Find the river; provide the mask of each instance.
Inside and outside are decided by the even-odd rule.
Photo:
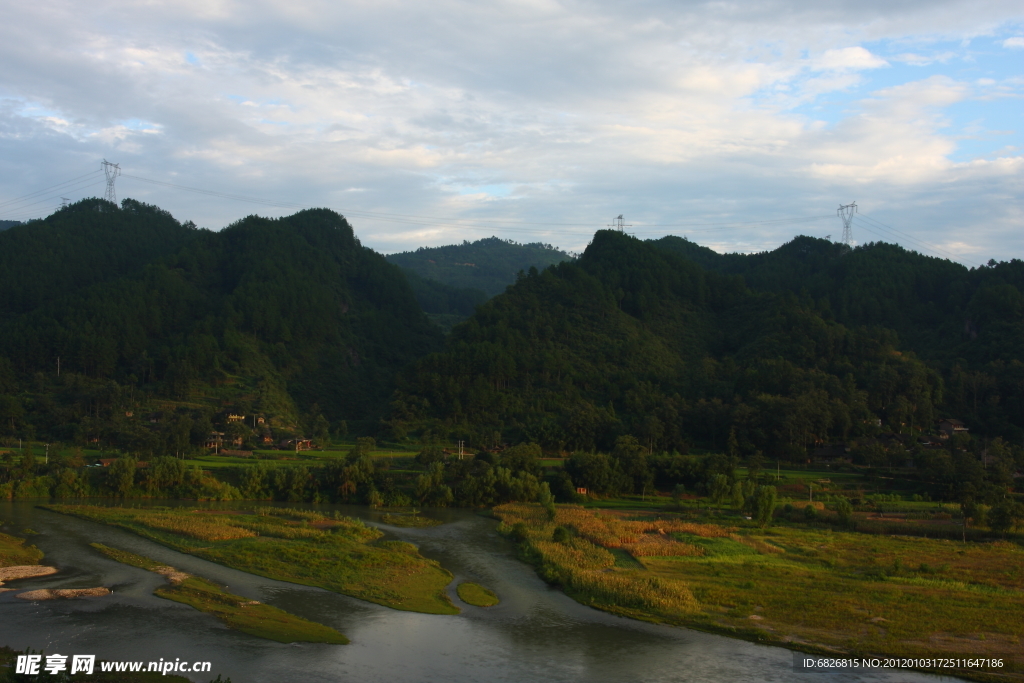
[[[378,524],[376,514],[362,507],[325,506],[379,525],[393,538],[412,542],[456,576],[448,591],[463,613],[454,617],[398,611],[323,590],[258,577],[179,553],[123,530],[38,509],[33,502],[0,502],[1,530],[18,535],[31,528],[31,541],[45,553],[44,563],[60,568],[56,575],[18,581],[8,586],[23,589],[108,586],[114,594],[99,598],[29,602],[14,598],[15,592],[0,593],[0,644],[19,649],[29,647],[62,654],[95,654],[99,659],[212,661],[212,674],[191,674],[193,680],[205,683],[219,673],[237,683],[495,683],[563,682],[623,683],[779,681],[926,681],[955,680],[912,672],[832,673],[794,671],[792,651],[689,630],[634,621],[582,606],[540,580],[530,567],[517,560],[511,543],[496,532],[496,522],[464,510],[431,512],[448,523],[425,529],[402,529]],[[115,562],[88,546],[95,541],[141,554],[228,586],[230,591],[334,627],[351,639],[351,645],[279,644],[227,629],[214,617],[151,594],[165,580],[156,574]],[[486,609],[465,605],[455,596],[454,585],[467,579],[496,590],[502,604]]]

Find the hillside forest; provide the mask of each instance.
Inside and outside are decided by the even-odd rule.
[[[849,247],[802,236],[768,253],[721,255],[679,237],[645,241],[614,231],[598,231],[584,253],[574,260],[546,245],[511,245],[540,262],[503,273],[505,284],[473,279],[487,253],[509,252],[493,240],[385,257],[362,246],[344,217],[321,208],[278,219],[249,216],[216,233],[179,222],[162,209],[128,199],[119,206],[94,198],[65,207],[47,218],[0,232],[0,439],[53,443],[164,464],[168,484],[153,469],[148,486],[188,494],[222,485],[254,497],[417,500],[426,504],[486,505],[535,498],[543,488],[566,500],[578,486],[609,494],[708,486],[719,474],[731,481],[740,462],[752,470],[831,457],[872,468],[914,468],[934,495],[994,501],[1011,489],[1024,462],[1024,262],[1013,260],[973,269],[883,243]],[[296,448],[359,436],[415,448],[423,472],[406,483],[357,447],[335,466],[295,473],[265,469],[218,484],[207,474],[180,470],[175,459],[216,449]],[[459,439],[480,458],[455,462],[444,459],[444,448]],[[538,463],[547,454],[566,458],[563,471],[548,479]],[[24,458],[5,464],[6,479],[31,475]],[[446,305],[445,314],[470,316],[459,324],[430,321]],[[433,279],[444,272],[468,273],[465,278]],[[940,420],[961,426],[942,434]]]

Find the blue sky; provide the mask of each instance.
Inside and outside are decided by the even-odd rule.
[[[638,237],[682,234],[723,252],[774,249],[797,234],[840,236],[836,206],[856,200],[865,218],[855,225],[855,242],[883,239],[973,265],[992,259],[1024,258],[1024,132],[1024,8],[1019,1],[720,2],[565,0],[474,1],[174,0],[152,3],[99,0],[86,12],[69,0],[9,4],[0,35],[0,219],[44,216],[68,199],[102,194],[101,159],[121,164],[117,193],[155,204],[214,230],[252,212],[282,216],[304,206],[328,206],[348,216],[364,243],[384,253],[495,235],[582,251],[593,232],[623,213]],[[182,190],[171,184],[260,200],[260,204]]]

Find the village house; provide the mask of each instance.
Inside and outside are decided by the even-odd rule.
[[[963,422],[957,419],[944,419],[939,421],[938,428],[941,438],[946,439],[950,438],[955,434],[965,434],[969,432],[969,430]]]

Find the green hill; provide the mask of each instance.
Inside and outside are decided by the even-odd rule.
[[[432,408],[425,416],[441,418],[482,440],[493,431],[509,432],[511,440],[532,440],[554,449],[610,448],[619,434],[640,436],[651,449],[682,450],[695,441],[723,448],[732,426],[745,446],[783,455],[811,438],[830,438],[834,432],[856,433],[888,397],[871,391],[872,373],[883,368],[901,381],[895,392],[911,392],[924,420],[931,420],[941,382],[921,362],[895,354],[894,337],[846,328],[823,317],[813,301],[749,290],[740,278],[706,271],[688,260],[614,231],[599,231],[581,259],[524,278],[506,294],[490,301],[465,325],[455,330],[444,352],[425,358],[408,378],[405,390]]]
[[[900,347],[913,352],[944,377],[943,412],[967,421],[976,432],[1011,437],[1016,444],[1024,440],[1024,269],[1024,261],[1014,259],[971,269],[950,261],[927,256],[886,243],[870,243],[853,249],[812,237],[799,237],[773,251],[748,255],[732,254],[720,255],[674,236],[651,243],[720,273],[740,276],[751,289],[809,297],[839,323],[849,326],[878,326],[897,333]]]
[[[262,415],[276,428],[308,433],[315,419],[356,421],[372,431],[392,390],[396,371],[440,345],[441,335],[420,310],[401,271],[359,243],[345,219],[330,210],[307,210],[279,220],[250,216],[216,233],[177,223],[166,211],[128,199],[119,206],[92,198],[63,209],[28,229],[16,227],[0,235],[0,386],[0,433],[34,434],[71,442],[166,450],[175,438],[196,441],[206,438],[210,417],[223,410]],[[158,429],[139,418],[155,410]],[[162,431],[186,430],[183,438]]]
[[[392,254],[386,257],[389,262],[416,273],[422,278],[435,281],[457,289],[481,290],[489,297],[503,292],[507,286],[514,283],[519,272],[535,267],[540,270],[563,261],[572,259],[570,255],[550,245],[538,243],[521,244],[492,237],[470,243],[465,240],[462,244],[419,249],[415,251]]]

